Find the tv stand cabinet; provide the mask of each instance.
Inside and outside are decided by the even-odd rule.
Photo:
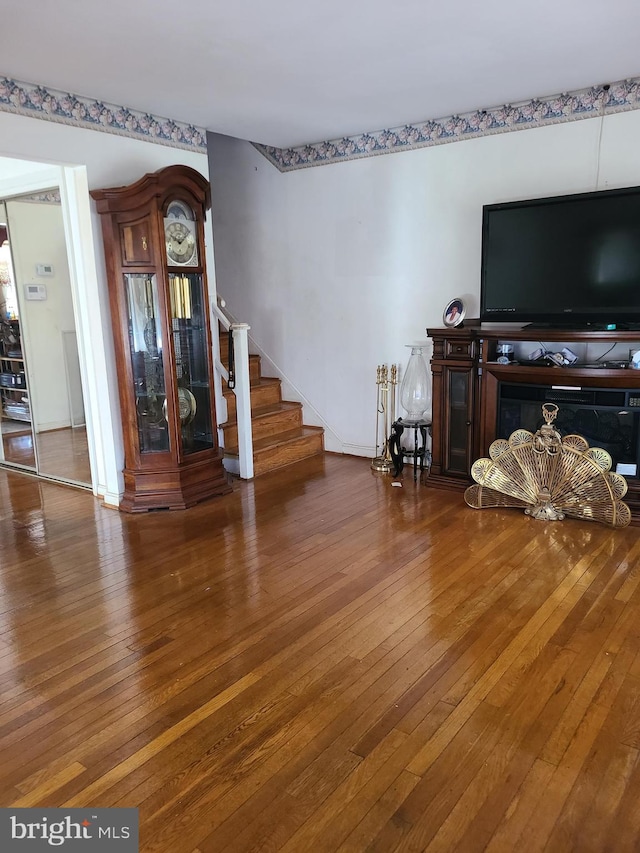
[[[497,437],[498,404],[500,383],[519,383],[525,385],[557,385],[589,388],[638,389],[640,398],[640,371],[627,368],[597,368],[585,366],[555,367],[539,367],[527,363],[499,364],[496,360],[497,341],[536,344],[542,339],[545,344],[624,344],[627,350],[640,345],[640,332],[623,330],[607,331],[552,329],[483,329],[477,321],[467,321],[463,326],[452,328],[428,328],[427,333],[434,343],[431,364],[433,385],[432,424],[432,460],[428,482],[430,486],[462,490],[473,482],[470,473],[471,466],[477,458],[488,455],[489,446]],[[631,508],[633,524],[640,524],[640,477],[626,477],[630,488],[624,500]]]

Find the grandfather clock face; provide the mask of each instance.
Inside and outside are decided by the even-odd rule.
[[[164,220],[165,242],[168,266],[190,267],[199,266],[197,232],[197,224],[192,210],[183,202],[177,200],[170,203],[167,209],[167,214]]]

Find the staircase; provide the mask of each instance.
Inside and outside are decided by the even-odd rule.
[[[302,406],[299,402],[282,401],[281,379],[261,376],[261,360],[259,355],[249,355],[249,361],[254,477],[324,452],[324,430],[320,427],[304,425],[302,421]],[[224,437],[224,458],[238,459],[238,437],[236,415],[236,397],[223,381],[223,392],[227,407],[227,422],[220,424]],[[228,333],[220,327],[220,354],[222,363],[228,368]]]

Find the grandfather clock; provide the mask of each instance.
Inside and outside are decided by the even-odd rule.
[[[171,166],[145,176],[130,186],[92,191],[102,221],[124,436],[125,461],[124,476],[125,492],[119,508],[130,513],[163,509],[184,509],[204,499],[231,491],[217,442],[210,324],[204,249],[204,217],[210,205],[209,181],[187,166]]]

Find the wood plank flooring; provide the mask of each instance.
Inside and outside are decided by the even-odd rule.
[[[37,437],[38,461],[39,472],[46,476],[73,481],[91,486],[91,474],[86,427],[82,426],[38,433]]]
[[[37,433],[38,465],[38,473],[44,476],[91,486],[91,475],[86,427],[75,427]],[[36,468],[36,459],[30,425],[21,424],[19,429],[14,428],[19,422],[3,421],[1,425],[4,456],[6,462]]]
[[[415,484],[407,467],[401,489],[371,470],[367,460],[326,455],[247,483],[235,481],[233,493],[182,512],[130,516],[102,508],[90,494],[0,470],[0,806],[134,806],[140,809],[141,851],[167,853],[351,851],[519,851],[636,851],[640,849],[640,536],[637,529],[615,530],[573,520],[546,524],[517,512],[467,509],[460,495]]]

